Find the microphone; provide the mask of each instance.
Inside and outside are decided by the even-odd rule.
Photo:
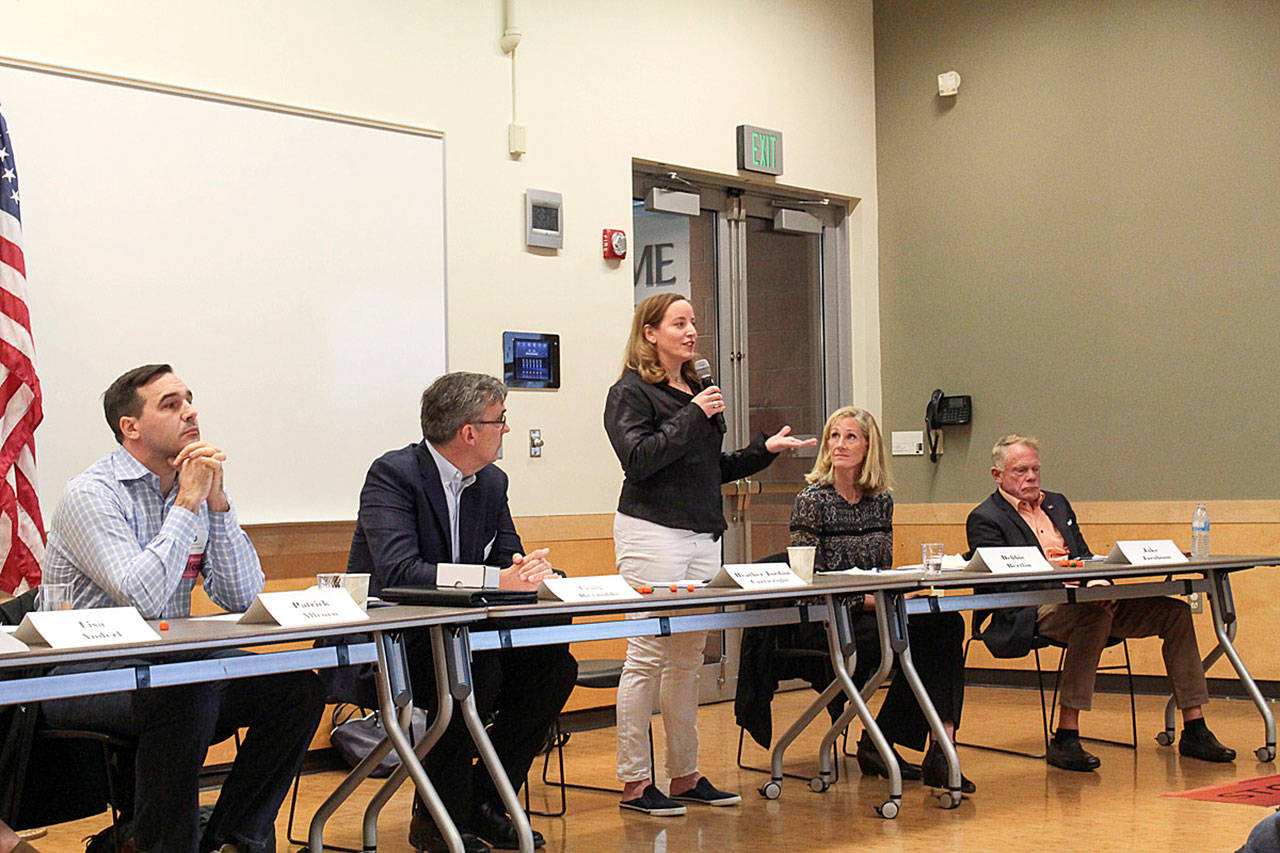
[[[695,361],[693,365],[696,374],[702,383],[704,388],[709,385],[713,384],[712,373],[708,360],[704,358],[700,358]]]
[[[704,388],[714,384],[712,373],[709,362],[704,358],[700,358],[695,361],[693,365],[695,372]],[[711,418],[723,433],[727,428],[725,422],[723,412],[718,412]]]

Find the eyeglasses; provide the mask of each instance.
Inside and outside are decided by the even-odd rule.
[[[507,417],[506,412],[503,412],[500,418],[495,420],[477,420],[470,423],[477,425],[484,424],[505,426],[507,423]]]

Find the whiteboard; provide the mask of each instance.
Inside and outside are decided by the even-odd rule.
[[[115,377],[141,363],[168,362],[193,391],[204,438],[227,451],[226,482],[243,523],[354,519],[365,473],[375,456],[421,438],[417,401],[424,386],[446,370],[444,172],[444,134],[414,129],[403,131],[0,66],[0,103],[10,131],[21,190],[24,244],[37,367],[44,394],[44,422],[36,431],[39,492],[47,520],[68,479],[116,446],[102,413],[101,394]]]

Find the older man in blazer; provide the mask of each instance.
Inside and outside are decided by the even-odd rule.
[[[501,568],[500,587],[532,590],[553,571],[545,548],[526,554],[514,526],[507,501],[507,476],[495,466],[506,431],[505,387],[494,377],[471,373],[449,373],[435,381],[421,396],[422,441],[384,454],[372,464],[361,493],[359,514],[349,556],[348,571],[370,573],[370,593],[395,585],[435,585],[437,563],[481,563]],[[475,653],[473,664],[473,686],[480,716],[494,719],[489,734],[512,784],[518,788],[573,687],[578,669],[565,644]],[[466,852],[518,848],[515,829],[482,765],[474,765],[475,751],[460,716],[455,714],[447,731],[424,759],[425,768],[462,835]],[[421,631],[405,635],[415,701],[435,713],[436,693],[428,633]],[[408,840],[417,850],[444,851],[448,848],[416,796]],[[535,846],[543,846],[542,836],[535,831]]]
[[[1079,737],[1079,712],[1090,710],[1099,659],[1109,638],[1162,637],[1163,657],[1185,725],[1178,746],[1181,755],[1217,763],[1234,760],[1235,751],[1221,744],[1204,723],[1203,707],[1208,701],[1207,685],[1188,606],[1177,598],[1153,597],[1112,601],[1039,606],[1034,625],[1039,634],[1066,646],[1061,682],[1059,724],[1045,757],[1049,764],[1068,770],[1091,771],[1100,765],[1099,759],[1082,748]],[[991,473],[999,488],[967,516],[966,529],[969,547],[1037,546],[1049,560],[1092,557],[1070,504],[1064,495],[1041,490],[1039,444],[1035,438],[1013,434],[1001,438],[993,448]]]

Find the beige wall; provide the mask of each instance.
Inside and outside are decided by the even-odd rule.
[[[946,430],[944,457],[936,467],[920,456],[895,458],[899,500],[977,502],[990,488],[988,448],[1005,431],[1033,432],[1042,437],[1046,485],[1080,501],[1116,501],[1275,498],[1280,480],[1279,386],[1272,375],[1280,356],[1280,301],[1275,298],[1280,272],[1280,160],[1275,153],[1280,104],[1273,76],[1280,61],[1280,5],[1268,2],[1103,0],[1006,2],[875,2],[884,428],[919,429],[931,389],[973,394],[973,427]],[[964,78],[957,98],[939,99],[934,76],[953,68]]]
[[[878,329],[864,324],[874,314],[877,284],[873,69],[870,3],[657,0],[644,3],[516,0],[524,39],[517,51],[518,115],[527,128],[529,152],[515,161],[506,152],[506,128],[511,116],[511,62],[501,53],[502,5],[496,0],[353,1],[349,0],[117,0],[0,0],[0,55],[443,129],[446,134],[449,350],[451,368],[501,372],[500,333],[505,329],[552,331],[562,334],[563,390],[513,395],[505,468],[511,476],[513,509],[520,515],[608,512],[615,504],[621,476],[600,424],[605,390],[615,378],[632,306],[631,267],[600,258],[601,227],[630,228],[631,160],[641,158],[735,174],[734,126],[747,122],[779,129],[785,134],[785,182],[863,199],[851,219],[849,252],[858,313],[859,395],[878,395]],[[523,191],[530,187],[558,190],[565,195],[566,247],[555,257],[523,249]],[[525,449],[529,427],[543,429],[545,457],[530,461]]]

